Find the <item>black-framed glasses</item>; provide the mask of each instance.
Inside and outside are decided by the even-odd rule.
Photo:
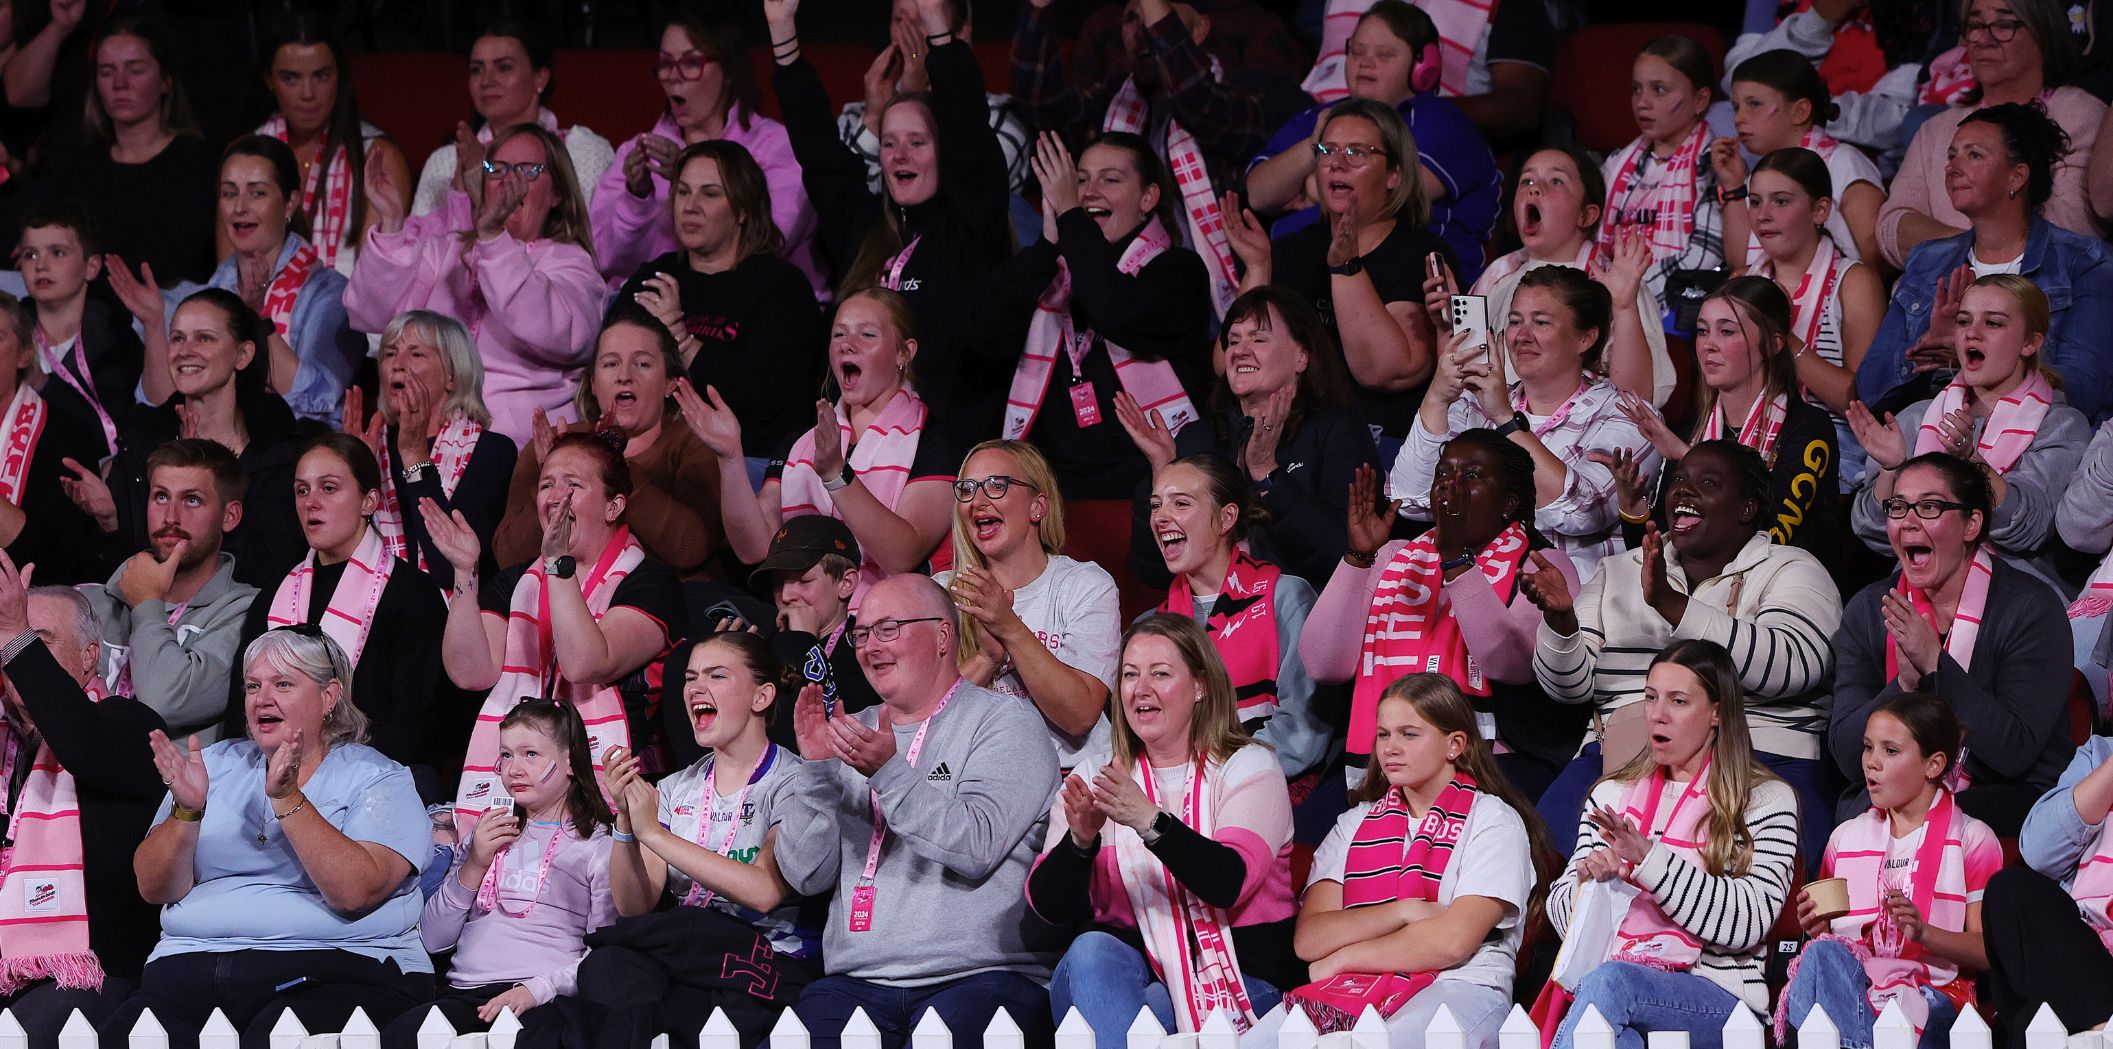
[[[533,181],[541,177],[548,166],[544,163],[518,162],[512,163],[500,162],[487,158],[482,161],[482,166],[487,175],[503,177],[510,172],[519,174],[526,180]]]
[[[1961,40],[1970,42],[1976,35],[1985,33],[1994,43],[2007,43],[2012,41],[2023,26],[2023,22],[2015,19],[2006,19],[1991,22],[1973,21],[1966,22],[1961,29]]]
[[[1383,148],[1358,145],[1332,146],[1328,144],[1316,142],[1311,148],[1317,161],[1333,156],[1341,156],[1351,167],[1361,167],[1373,158],[1385,159],[1388,155]]]
[[[953,483],[957,502],[966,503],[972,501],[980,487],[993,501],[1003,499],[1013,485],[1019,485],[1029,489],[1039,490],[1038,486],[1027,480],[1006,475],[992,475],[983,479],[961,478]]]
[[[661,79],[668,79],[672,73],[681,80],[692,81],[701,79],[712,59],[702,55],[691,53],[672,59],[664,57],[657,58],[653,65],[656,76]]]
[[[917,617],[919,618],[885,620],[871,626],[855,627],[846,632],[854,647],[862,647],[870,640],[885,643],[894,641],[900,634],[904,626],[915,623],[941,621],[943,617]]]
[[[1971,508],[1968,504],[1931,498],[1911,502],[1901,497],[1896,496],[1883,501],[1881,505],[1887,518],[1895,520],[1905,519],[1911,507],[1916,516],[1924,520],[1935,520],[1945,512],[1951,510],[1965,511]]]

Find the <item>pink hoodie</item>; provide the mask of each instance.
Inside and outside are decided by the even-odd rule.
[[[531,436],[533,409],[543,407],[554,425],[570,421],[577,377],[591,356],[606,290],[592,258],[581,246],[544,239],[524,244],[503,232],[491,240],[465,243],[456,233],[442,232],[418,238],[408,228],[393,234],[372,230],[344,295],[344,306],[354,329],[379,333],[400,312],[422,308],[461,318],[471,331],[486,369],[484,398],[494,418],[494,428],[525,448]]]
[[[639,146],[635,137],[621,143],[614,161],[591,192],[590,216],[596,255],[611,289],[619,287],[646,262],[677,249],[669,201],[670,182],[656,173],[651,176],[652,193],[643,199],[630,193],[625,183],[625,161]],[[723,139],[744,146],[761,168],[768,184],[772,217],[786,243],[781,255],[806,273],[818,296],[827,301],[831,291],[813,249],[817,218],[804,189],[801,170],[783,124],[758,115],[745,113],[737,106],[728,113]],[[649,133],[681,143],[684,135],[665,111]]]

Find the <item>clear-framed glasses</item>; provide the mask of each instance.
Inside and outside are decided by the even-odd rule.
[[[1897,520],[1906,518],[1911,508],[1916,516],[1924,520],[1935,520],[1948,510],[1966,510],[1970,508],[1967,504],[1939,499],[1926,499],[1910,502],[1904,498],[1896,496],[1882,502],[1881,506],[1887,518]]]
[[[1326,143],[1317,142],[1311,147],[1317,162],[1330,157],[1341,157],[1350,167],[1361,167],[1374,158],[1384,159],[1387,155],[1382,148],[1357,145],[1332,146]]]
[[[1038,490],[1037,486],[1026,480],[1005,475],[993,475],[982,479],[962,478],[955,481],[954,486],[957,502],[963,503],[972,502],[979,487],[994,501],[1003,499],[1013,485]]]
[[[486,175],[502,177],[510,172],[520,174],[525,180],[533,181],[541,177],[547,168],[545,163],[518,162],[509,164],[487,158],[481,162]]]
[[[907,619],[890,619],[868,626],[855,627],[846,632],[854,647],[863,647],[869,640],[885,643],[894,641],[900,634],[903,627],[915,623],[940,621],[942,617],[920,617]]]

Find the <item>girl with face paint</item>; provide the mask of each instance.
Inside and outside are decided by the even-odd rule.
[[[503,1007],[523,1015],[561,995],[574,993],[587,933],[611,923],[615,916],[608,878],[611,837],[609,815],[592,766],[586,727],[572,705],[533,698],[517,705],[500,721],[495,802],[503,795],[512,803],[493,805],[464,844],[456,846],[449,876],[427,901],[420,919],[420,936],[428,952],[454,951],[447,986],[434,1004],[457,1030],[486,1030]],[[403,1015],[383,1031],[384,1044],[412,1045],[427,1010],[417,1009]]]

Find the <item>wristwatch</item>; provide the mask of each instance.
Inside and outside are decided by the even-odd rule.
[[[1527,431],[1530,423],[1524,413],[1516,411],[1511,419],[1495,427],[1494,432],[1499,438],[1506,438],[1513,433]]]
[[[840,476],[833,478],[825,478],[822,483],[825,491],[835,492],[849,486],[857,477],[847,461]]]
[[[1332,275],[1356,275],[1364,270],[1365,262],[1362,255],[1353,257],[1340,266],[1328,266],[1328,272]]]
[[[1742,186],[1720,187],[1717,192],[1717,198],[1720,205],[1728,205],[1734,203],[1747,201],[1750,195],[1743,185]]]
[[[1441,565],[1441,571],[1449,572],[1457,568],[1463,568],[1473,564],[1475,559],[1473,554],[1465,552],[1452,558],[1444,560]]]
[[[572,578],[576,571],[577,563],[575,558],[570,555],[561,555],[556,557],[545,559],[544,568],[546,575],[553,578],[564,579]]]
[[[1171,830],[1178,821],[1171,813],[1161,810],[1140,836],[1140,840],[1149,847],[1154,846]]]

